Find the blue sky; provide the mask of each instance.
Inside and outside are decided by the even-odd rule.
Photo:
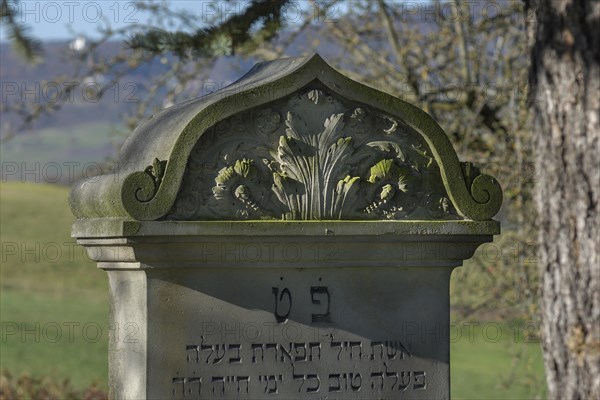
[[[135,24],[146,24],[149,20],[149,13],[139,9],[134,0],[8,0],[9,7],[17,8],[18,19],[30,28],[32,35],[40,40],[73,40],[79,33],[89,37],[97,37],[99,28],[109,25],[114,29],[126,27]],[[194,26],[198,26],[217,15],[224,20],[245,8],[250,0],[149,0],[158,3],[167,2],[172,10],[181,11],[194,19]],[[282,13],[288,22],[301,22],[305,16],[316,15],[314,2],[306,0],[293,0]],[[422,12],[437,2],[429,0],[389,0],[404,7],[408,15],[417,9]],[[337,3],[329,12],[327,19],[332,20],[352,7],[352,0]],[[3,27],[0,31],[0,40],[4,42],[8,39]],[[329,0],[321,0],[320,4],[327,4]],[[476,0],[471,3],[481,4],[480,0]]]
[[[133,1],[101,0],[90,1],[48,0],[25,0],[21,1],[9,1],[10,7],[15,7],[20,11],[19,20],[29,27],[32,35],[41,40],[58,40],[71,39],[80,34],[94,37],[98,29],[109,24],[114,28],[120,28],[131,24],[144,23],[148,21],[148,14],[139,9]],[[219,3],[193,0],[171,0],[173,8],[179,10],[186,10],[194,14],[200,14],[201,2],[208,12],[209,3]],[[2,41],[6,40],[6,32],[2,29]]]
[[[41,40],[58,40],[73,39],[79,34],[94,37],[98,29],[109,24],[114,28],[124,27],[131,24],[146,23],[148,19],[148,14],[138,8],[134,1],[100,0],[83,1],[63,0],[23,0],[19,1],[9,0],[10,7],[16,7],[19,12],[19,19],[30,28],[32,35]],[[232,1],[227,2],[220,0],[170,0],[171,8],[196,16],[200,23],[216,13],[224,18],[242,10],[248,0]],[[311,3],[300,0],[287,9],[286,14],[289,20],[300,19],[299,13],[310,12]],[[7,40],[6,33],[2,28],[1,40]]]

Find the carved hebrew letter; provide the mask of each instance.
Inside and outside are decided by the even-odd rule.
[[[412,358],[412,353],[400,342],[398,342],[399,346],[400,354],[400,358],[403,359],[404,359],[406,355],[408,358]]]
[[[359,341],[351,341],[346,343],[350,350],[350,357],[352,360],[354,352],[353,351],[354,347],[358,347],[358,358],[361,359],[362,357],[362,343]]]
[[[184,395],[185,395],[185,378],[181,377],[174,377],[173,379],[172,377],[173,389],[173,395],[175,395],[177,394],[177,390],[176,385],[181,385],[181,394]]]
[[[384,386],[383,377],[383,373],[381,372],[374,372],[370,374],[371,380],[371,387],[374,391],[376,385],[375,382],[375,381],[378,377],[380,380],[380,387],[383,391]]]
[[[318,299],[319,295],[325,295],[326,299],[326,305],[324,308],[324,312],[320,313],[316,313],[312,314],[312,322],[331,322],[330,313],[330,303],[331,297],[329,292],[328,287],[313,286],[311,289],[311,299],[313,304],[317,305],[321,305],[322,301]]]
[[[240,382],[245,382],[246,384],[246,393],[249,393],[249,387],[250,377],[248,376],[237,376],[236,375],[235,380],[238,384],[238,385],[237,389],[239,393],[241,390],[240,386]]]
[[[301,380],[300,387],[299,385],[298,392],[302,392],[302,388],[306,379],[305,380],[305,376],[302,374],[296,374],[294,372],[292,376],[293,380]]]
[[[229,363],[240,363],[242,362],[240,353],[241,345],[242,344],[229,344],[228,346],[227,344],[228,350],[236,350],[237,352],[237,356],[229,358]]]
[[[413,373],[414,381],[413,390],[422,390],[426,389],[426,385],[425,378],[426,374],[425,371],[414,371]]]
[[[283,345],[279,344],[279,349],[281,353],[280,360],[282,362],[284,362],[287,357],[291,363],[293,361],[292,356],[292,352],[293,344],[289,342],[289,348],[285,348]]]
[[[400,382],[398,386],[400,391],[401,390],[405,391],[408,387],[410,384],[411,379],[410,372],[411,371],[401,371],[400,374]]]
[[[400,359],[405,359],[405,356],[412,357],[412,355],[408,349],[403,345],[401,341],[386,341],[385,344],[386,346],[387,356],[389,360],[394,360],[397,354],[399,350]]]
[[[337,359],[340,360],[341,358],[341,354],[343,347],[343,342],[332,341],[330,344],[330,345],[331,348],[335,347],[339,347],[338,356],[337,354]]]
[[[371,344],[372,352],[370,358],[372,360],[376,359],[375,358],[375,348],[379,346],[380,346],[380,358],[383,358],[383,343],[379,341],[372,341]]]
[[[309,344],[310,352],[309,361],[313,361],[314,360],[313,351],[314,348],[318,349],[318,360],[322,359],[321,358],[321,343],[319,342],[310,342]]]
[[[294,357],[294,361],[303,362],[307,361],[307,354],[306,343],[294,343],[293,347],[296,353]],[[302,354],[301,356],[299,355]]]
[[[385,373],[385,377],[388,378],[393,378],[394,380],[391,389],[392,390],[395,388],[398,383],[399,378],[397,372],[389,372],[387,363],[384,363]]]
[[[272,291],[275,298],[275,309],[274,314],[276,319],[278,323],[282,323],[286,321],[290,315],[292,304],[292,298],[290,290],[288,288],[284,288],[279,295],[279,288],[273,286]],[[288,299],[287,301],[288,305],[287,307],[287,311],[283,312],[279,306],[279,303],[282,302],[286,295]]]
[[[199,362],[199,358],[200,346],[198,345],[186,345],[186,352],[187,356],[186,359],[189,364],[190,360],[194,360],[194,358],[197,363]],[[190,352],[195,353],[195,357],[190,357]]]
[[[351,388],[354,391],[358,391],[361,389],[362,383],[362,377],[360,373],[355,373],[357,374],[349,373]]]
[[[277,358],[278,350],[277,352],[278,344],[276,343],[267,343],[264,345],[265,349],[265,353],[269,350],[274,350],[274,358],[275,362],[277,362]]]
[[[311,387],[307,387],[306,391],[308,392],[306,393],[314,393],[319,391],[321,382],[320,379],[317,374],[308,374],[307,376],[306,374],[306,379],[310,381],[311,380],[316,380],[316,383]]]
[[[225,378],[222,376],[213,376],[212,379],[212,390],[213,396],[215,393],[215,387],[218,387],[218,384],[221,383],[221,395],[224,395],[225,391]]]
[[[217,344],[213,346],[216,352],[215,356],[213,360],[213,364],[217,364],[221,362],[224,359],[226,351],[226,345],[224,344],[221,345]],[[218,350],[222,349],[222,353]]]
[[[386,342],[386,350],[387,358],[390,360],[394,360],[397,354],[397,350],[394,344],[394,342]]]
[[[201,377],[188,377],[190,378],[186,378],[188,383],[188,394],[191,395],[195,394],[200,395],[201,393],[201,381],[202,383]],[[193,390],[193,385],[197,385],[197,390]]]
[[[251,344],[252,354],[252,363],[257,363],[256,352],[257,349],[260,349],[261,353],[260,354],[260,360],[263,361],[264,361],[264,353],[263,344]]]
[[[214,352],[213,347],[214,346],[201,344],[201,351],[209,351],[209,353],[207,357],[206,358],[206,363],[209,363],[209,359],[213,352]]]
[[[328,379],[329,377],[329,389],[328,387],[329,392],[338,392],[341,390],[340,379],[341,374],[329,374]],[[330,381],[333,379],[337,381],[338,382],[334,384]]]

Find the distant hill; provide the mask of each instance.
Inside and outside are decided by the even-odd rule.
[[[123,130],[122,115],[132,110],[135,105],[120,100],[130,93],[124,85],[134,83],[139,90],[136,94],[137,98],[144,99],[144,88],[150,77],[162,75],[168,70],[169,65],[156,60],[128,73],[120,79],[119,102],[114,99],[115,91],[109,93],[97,102],[84,101],[81,90],[76,90],[74,100],[68,102],[60,110],[49,115],[43,115],[26,131],[20,131],[14,137],[2,144],[0,151],[0,159],[2,163],[1,181],[11,180],[40,181],[69,184],[74,180],[67,171],[62,171],[61,178],[55,181],[54,176],[43,172],[44,165],[78,163],[82,165],[74,177],[85,174],[83,165],[87,163],[102,163],[115,158],[119,147],[127,133]],[[4,137],[8,129],[13,131],[22,124],[22,117],[14,112],[6,112],[6,106],[14,103],[43,101],[55,95],[52,91],[56,77],[63,75],[69,76],[74,73],[74,63],[68,58],[73,56],[68,41],[43,42],[44,58],[41,64],[33,66],[26,63],[14,53],[9,43],[0,43],[0,80],[2,87],[2,117],[0,123],[0,137]],[[252,58],[234,57],[221,57],[208,75],[208,82],[212,84],[198,86],[198,93],[190,93],[190,98],[199,97],[233,82],[250,69],[255,62]],[[288,48],[289,54],[301,54],[308,49],[314,50],[313,32],[306,32],[297,36]],[[109,58],[122,50],[123,42],[105,42],[98,50],[98,55]],[[339,50],[322,39],[316,49],[323,55],[339,55]],[[23,95],[16,92],[16,88],[26,91]],[[34,174],[26,171],[37,170]]]
[[[50,100],[56,95],[58,86],[53,82],[57,77],[63,75],[71,76],[74,72],[74,63],[69,60],[73,55],[68,53],[68,42],[44,42],[44,61],[36,66],[29,65],[16,55],[8,43],[0,43],[0,79],[2,86],[3,104],[24,100],[28,102]],[[69,100],[62,110],[49,116],[44,116],[33,126],[37,128],[66,127],[96,122],[107,122],[116,123],[122,113],[130,110],[134,104],[121,101],[132,93],[124,84],[133,83],[142,90],[135,94],[135,98],[144,98],[143,88],[149,77],[163,74],[170,66],[157,61],[143,65],[121,78],[118,96],[114,90],[109,92],[100,101],[86,100],[79,88],[75,91],[74,101]],[[221,84],[233,81],[252,66],[252,61],[234,57],[224,57],[218,61],[217,65],[210,73],[210,80]],[[98,54],[107,57],[116,55],[123,46],[122,42],[107,42],[98,48]],[[8,113],[3,114],[2,127],[9,123],[13,126],[19,126],[19,116]],[[26,90],[25,96],[14,93],[16,86]],[[86,82],[78,82],[81,88]],[[197,97],[206,93],[197,93]]]
[[[116,156],[119,147],[127,132],[123,130],[121,116],[135,107],[134,103],[115,101],[115,90],[96,102],[82,100],[82,91],[76,90],[73,102],[69,100],[58,112],[42,116],[26,131],[20,131],[11,139],[3,143],[0,149],[0,160],[2,164],[2,181],[11,180],[40,181],[70,184],[73,178],[68,179],[69,171],[62,171],[60,179],[54,180],[55,174],[45,173],[43,167],[52,164],[64,165],[78,162],[81,166],[75,174],[75,178],[84,174],[83,165],[91,163],[103,164]],[[22,124],[22,116],[3,108],[13,103],[43,101],[56,95],[52,90],[58,87],[53,80],[57,76],[74,74],[73,63],[67,59],[68,42],[44,42],[44,62],[36,66],[29,65],[16,55],[8,43],[0,43],[0,81],[2,86],[3,110],[0,123],[0,136],[3,137],[8,129],[13,130]],[[216,67],[209,73],[210,81],[217,85],[203,85],[193,97],[204,95],[203,91],[223,86],[235,80],[252,66],[253,61],[232,57],[225,57],[217,61]],[[142,88],[135,96],[141,99],[145,94],[142,89],[152,76],[157,76],[165,72],[169,66],[157,61],[139,68],[121,78],[118,94],[120,100],[131,93],[126,84],[134,83],[136,88]],[[119,42],[108,42],[99,49],[100,54],[109,57],[118,53],[123,43]],[[25,90],[24,94],[15,93],[17,88]]]

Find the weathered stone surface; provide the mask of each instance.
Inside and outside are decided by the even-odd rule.
[[[390,116],[361,104],[346,101],[316,82],[299,92],[260,108],[254,108],[224,120],[206,132],[195,146],[188,160],[182,184],[173,207],[164,219],[280,219],[293,220],[370,219],[454,219],[458,217],[446,193],[438,168],[426,143],[418,133]]]
[[[201,274],[185,271],[138,272],[139,279],[147,279],[147,298],[137,297],[131,306],[153,310],[139,330],[148,330],[146,362],[134,365],[120,353],[112,355],[114,361],[128,360],[125,372],[132,369],[146,372],[146,390],[129,385],[126,373],[116,381],[130,392],[130,398],[281,399],[323,398],[336,399],[418,398],[422,399],[445,398],[449,392],[449,365],[448,338],[448,282],[450,271],[409,269],[401,272],[379,268],[373,271],[362,269],[352,273],[326,268],[316,271],[262,269],[225,271],[218,269],[208,269]],[[108,271],[111,285],[123,279],[121,271]]]
[[[114,174],[81,181],[73,187],[70,202],[77,219],[72,233],[109,277],[111,333],[109,352],[111,397],[133,399],[390,399],[394,398],[449,399],[449,280],[452,270],[471,256],[477,247],[499,233],[499,223],[491,219],[502,203],[499,183],[468,163],[460,163],[442,129],[424,112],[388,95],[347,79],[316,56],[304,59],[286,59],[257,65],[243,79],[217,93],[164,110],[136,129],[125,144]]]
[[[125,222],[93,231],[78,224],[76,234],[96,237],[78,240],[108,273],[111,291],[111,324],[122,328],[110,345],[111,391],[116,398],[291,399],[361,399],[390,398],[442,399],[449,397],[449,279],[452,269],[471,257],[477,246],[499,231],[498,222],[446,221],[415,223],[405,221],[350,222],[137,222],[137,232],[124,239],[117,237]]]
[[[259,217],[295,219],[386,219],[390,218],[433,219],[455,213],[464,219],[483,220],[491,218],[499,209],[502,199],[501,188],[494,178],[481,174],[469,164],[461,164],[444,132],[430,116],[406,102],[353,81],[340,74],[316,55],[310,58],[290,58],[259,64],[237,82],[215,93],[171,107],[152,117],[136,129],[124,145],[114,174],[79,181],[73,188],[70,201],[73,212],[79,218],[125,217],[141,220],[155,220],[163,218],[192,219],[221,219],[226,211],[205,204],[206,194],[193,195],[183,179],[193,180],[199,174],[217,188],[215,196],[224,200],[233,195],[241,205],[239,215],[229,217],[238,219]],[[253,171],[258,172],[262,186],[253,189],[243,184],[230,189],[234,193],[218,193],[218,189],[245,174],[246,180]],[[203,143],[213,144],[216,135],[227,148],[208,159]],[[231,145],[237,142],[250,151],[252,144],[262,152],[232,160],[226,156],[237,157],[244,151]],[[413,206],[427,196],[422,211]],[[348,204],[343,199],[357,199],[366,201]],[[295,190],[302,199],[293,199]],[[385,212],[381,208],[391,201]],[[222,173],[213,169],[226,168]]]

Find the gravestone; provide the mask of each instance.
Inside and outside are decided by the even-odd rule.
[[[165,109],[139,126],[125,142],[113,174],[83,180],[74,185],[69,202],[77,219],[72,233],[109,277],[110,301],[109,385],[111,398],[123,399],[448,399],[450,394],[449,357],[449,280],[452,270],[471,256],[477,247],[499,233],[499,223],[491,219],[500,207],[502,195],[498,182],[469,163],[461,163],[444,132],[426,113],[394,97],[348,79],[315,55],[308,58],[289,58],[258,64],[237,82],[215,93]]]

